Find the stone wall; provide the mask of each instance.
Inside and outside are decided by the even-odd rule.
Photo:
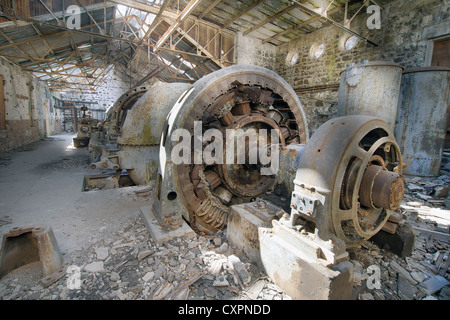
[[[53,108],[54,103],[50,92],[48,88],[44,83],[39,81],[30,74],[21,70],[21,68],[0,56],[0,74],[3,78],[6,125],[6,130],[0,130],[0,152],[20,147],[40,139],[48,135],[60,132],[61,128],[61,114],[57,109]]]
[[[321,125],[336,114],[337,110],[338,85],[340,80],[340,72],[346,69],[349,63],[365,60],[377,60],[379,55],[379,48],[367,44],[361,41],[352,50],[346,51],[342,48],[342,42],[349,36],[345,32],[333,26],[317,29],[319,30],[279,47],[276,62],[275,71],[279,74],[296,90],[303,105],[308,121],[308,126],[311,134]],[[324,43],[324,53],[318,58],[311,57],[311,49],[313,45],[319,45]],[[298,58],[296,63],[292,65],[289,64],[289,59],[294,53],[298,53]]]
[[[236,37],[236,48],[235,52],[236,56],[235,60],[237,64],[247,64],[260,66],[265,67],[274,71],[276,58],[277,48],[270,44],[262,44],[262,41],[251,36],[244,36],[239,32]]]
[[[350,28],[360,34],[364,35],[379,46],[375,47],[361,40],[353,49],[346,52],[343,48],[344,37],[349,37],[348,33],[333,26],[324,27],[278,47],[273,51],[270,45],[258,46],[258,39],[251,40],[251,36],[237,36],[237,62],[256,64],[275,71],[283,77],[297,92],[302,103],[307,117],[310,135],[323,123],[337,115],[338,90],[341,71],[345,70],[351,63],[360,63],[365,60],[373,61],[380,60],[395,62],[406,68],[415,67],[421,67],[429,65],[433,39],[439,37],[450,35],[450,0],[396,0],[387,5],[381,11],[381,29],[368,29],[366,22],[369,16],[364,10],[352,22]],[[310,52],[312,45],[323,43],[325,48],[323,55],[317,59],[311,57]],[[298,53],[298,59],[292,66],[288,62],[294,53]]]
[[[382,47],[380,54],[381,59],[394,62],[399,64],[406,68],[429,66],[431,60],[432,39],[444,36],[450,36],[450,0],[414,0],[402,1],[398,0],[393,2],[383,11],[382,28],[383,32]]]
[[[124,93],[130,89],[130,84],[123,81],[121,74],[117,70],[113,69],[106,76],[104,80],[96,90],[95,94],[67,93],[61,93],[60,98],[64,100],[89,101],[98,103],[92,105],[93,108],[106,109],[115,103],[118,98]]]

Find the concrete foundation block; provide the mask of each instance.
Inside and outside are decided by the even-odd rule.
[[[415,233],[414,229],[407,223],[403,225],[398,227],[394,234],[389,233],[382,230],[369,239],[376,244],[381,248],[389,250],[397,255],[402,258],[410,256],[414,248],[415,237]]]
[[[147,229],[154,240],[158,244],[162,244],[166,243],[171,239],[179,237],[186,237],[194,239],[196,238],[196,233],[188,226],[186,222],[182,221],[182,223],[175,229],[167,227],[162,226],[159,222],[151,206],[145,206],[140,208],[141,217]]]
[[[315,246],[313,242],[305,238],[297,232],[282,225],[274,221],[274,228],[259,228],[259,237],[261,261],[268,276],[287,294],[294,299],[303,300],[345,300],[352,299],[353,279],[353,272],[354,268],[353,264],[348,261],[344,261],[334,265],[330,264],[325,260],[320,257],[320,248]]]
[[[271,222],[281,210],[280,208],[266,201],[258,199],[254,202],[232,206],[228,217],[227,230],[227,239],[232,246],[241,250],[254,262],[261,268],[263,267],[260,256],[260,250],[258,236],[258,227],[271,227]]]

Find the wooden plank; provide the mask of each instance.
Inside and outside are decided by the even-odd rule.
[[[202,13],[198,18],[201,19],[207,15],[218,3],[220,3],[221,0],[216,0],[210,4]]]
[[[438,239],[442,241],[450,242],[450,234],[434,231],[422,228],[413,226],[413,229],[418,233],[425,235],[429,235],[433,237],[434,239]]]
[[[275,14],[262,21],[249,29],[245,30],[243,33],[244,36],[259,28],[272,21],[280,17],[286,13],[290,11],[296,7],[296,4],[293,4],[279,11]]]

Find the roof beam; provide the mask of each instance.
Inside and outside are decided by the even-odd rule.
[[[60,21],[56,16],[45,3],[41,0],[38,1],[45,7],[45,8],[53,17],[57,22],[58,23],[60,23]]]
[[[126,6],[146,12],[151,13],[156,15],[159,13],[160,7],[155,6],[131,0],[108,0],[108,1]],[[208,21],[202,20],[190,14],[189,19],[195,20],[194,21],[215,29],[220,29],[227,33],[231,35],[235,35],[235,33],[231,31],[224,29],[219,25]],[[161,18],[167,18],[174,21],[180,16],[177,13],[166,8],[161,14]]]
[[[66,78],[76,77],[77,78],[94,78],[93,76],[75,75],[70,74],[66,73],[52,72],[41,70],[25,69],[23,70],[35,73],[40,73],[44,75],[38,76],[35,77],[40,78],[51,75],[56,75],[63,76]]]
[[[160,38],[156,44],[155,49],[155,53],[159,49],[176,30],[180,25],[193,11],[200,4],[201,0],[191,0],[189,3],[175,20],[174,22]]]
[[[210,4],[202,13],[198,18],[201,19],[207,15],[217,4],[221,2],[221,0],[216,0]]]
[[[244,36],[263,26],[268,23],[280,17],[290,11],[296,7],[296,4],[293,4],[279,11],[275,14],[262,21],[251,28],[244,31],[243,34]]]
[[[100,33],[104,33],[104,32],[99,25],[95,20],[93,17],[86,8],[81,2],[80,0],[77,0],[78,4],[83,8],[91,20],[92,20],[99,30]]]
[[[159,7],[151,5],[131,0],[108,0],[111,2],[123,5],[132,8],[151,13],[156,15],[159,11]],[[178,15],[176,13],[166,10],[162,13],[162,16],[168,18],[172,20],[176,19]]]
[[[51,27],[62,30],[69,31],[73,33],[78,33],[92,36],[97,38],[109,40],[114,41],[125,42],[131,44],[138,45],[140,41],[136,40],[131,40],[127,38],[121,38],[113,36],[107,35],[103,35],[93,32],[82,30],[84,27],[77,29],[70,29],[66,27],[38,21],[28,18],[19,17],[15,17],[8,15],[4,13],[0,13],[0,17],[5,17],[17,20],[25,21],[35,23],[39,23],[45,26]],[[55,33],[50,35],[46,35],[40,38],[37,38],[6,45],[0,47],[0,50],[13,46],[20,44],[26,43],[29,41],[34,41],[39,40],[53,36],[59,35],[65,31],[59,33]],[[193,56],[199,56],[204,58],[208,58],[207,57],[192,53],[163,47],[160,47],[159,50],[164,51],[175,53],[182,53],[187,54]],[[154,45],[144,42],[143,41],[142,46],[153,48],[155,47]],[[0,55],[10,56],[13,57],[17,57],[12,55],[1,52],[0,51]],[[50,60],[46,59],[38,59],[38,61],[51,62]],[[114,20],[119,20],[124,18],[111,19]],[[26,58],[20,57],[19,58],[25,59]],[[219,29],[222,31],[224,29]]]
[[[231,23],[239,18],[257,6],[265,0],[257,0],[252,3],[252,4],[242,11],[240,12],[236,15],[224,22],[223,26],[224,28],[228,27]]]
[[[179,33],[190,42],[200,50],[204,55],[215,63],[222,68],[226,67],[221,63],[221,62],[214,58],[212,54],[211,53],[207,51],[208,50],[199,44],[199,43],[180,28],[177,28],[177,32]]]

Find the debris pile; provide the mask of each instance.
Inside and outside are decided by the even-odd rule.
[[[67,299],[71,300],[112,299],[128,300],[135,299],[213,299],[217,300],[230,299],[290,299],[256,268],[241,251],[235,250],[228,245],[223,232],[213,237],[198,236],[196,240],[181,238],[174,238],[164,245],[156,245],[139,217],[134,217],[123,229],[111,234],[109,239],[103,239],[95,243],[90,247],[72,256],[72,266],[79,267],[80,283],[78,288],[71,283],[74,272],[69,274],[45,289],[39,282],[39,272],[33,279],[21,277],[19,268],[0,280],[0,299],[8,300],[35,299]]]

